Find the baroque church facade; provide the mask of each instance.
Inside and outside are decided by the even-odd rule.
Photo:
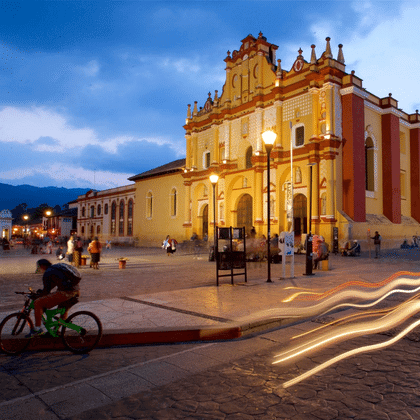
[[[140,245],[156,245],[169,233],[179,241],[187,240],[195,233],[200,237],[213,235],[214,219],[219,226],[245,226],[247,232],[254,226],[258,235],[267,235],[267,208],[269,204],[271,234],[289,230],[292,226],[297,237],[308,232],[308,222],[311,217],[312,232],[323,236],[331,243],[334,227],[338,228],[339,240],[366,239],[368,232],[378,230],[384,238],[400,239],[420,232],[420,117],[418,113],[408,114],[398,108],[398,103],[391,94],[383,99],[369,92],[354,71],[347,72],[341,43],[334,59],[329,38],[321,55],[317,56],[314,44],[307,58],[300,49],[291,69],[286,70],[281,68],[281,60],[275,58],[278,46],[270,43],[260,32],[257,38],[249,35],[241,41],[240,49],[227,53],[225,60],[226,80],[221,93],[210,94],[202,107],[189,105],[185,124],[186,158],[129,178],[135,185],[133,235]],[[270,185],[267,189],[267,155],[262,135],[265,130],[275,131],[276,139],[270,157]],[[219,175],[213,202],[213,188],[209,178],[211,174]]]

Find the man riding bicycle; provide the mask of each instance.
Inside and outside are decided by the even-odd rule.
[[[51,262],[45,259],[41,259],[37,261],[37,272],[41,271],[43,274],[43,289],[39,289],[36,293],[40,296],[34,301],[35,327],[28,336],[40,335],[45,333],[42,327],[42,315],[45,309],[49,309],[53,307],[64,303],[75,297],[80,297],[79,282],[81,278],[80,274],[74,267],[61,263],[53,265]],[[68,307],[62,317],[63,320],[67,319]],[[50,291],[56,287],[56,291],[52,293]]]

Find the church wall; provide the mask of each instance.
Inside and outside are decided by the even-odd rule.
[[[411,192],[409,186],[409,181],[411,176],[410,165],[410,140],[409,142],[410,136],[409,128],[404,124],[400,122],[400,133],[399,137],[400,143],[400,168],[401,172],[400,176],[401,190],[401,212],[403,216],[411,217]]]
[[[165,238],[168,234],[179,242],[185,241],[185,230],[183,226],[185,214],[185,189],[183,179],[181,174],[177,173],[147,178],[136,181],[136,204],[134,210],[134,235],[139,246],[160,246]],[[176,215],[173,214],[172,199],[172,192],[175,188],[177,192],[176,201]],[[149,213],[150,205],[150,196],[152,200],[152,205],[151,214]]]
[[[365,142],[368,137],[370,137],[374,144],[374,192],[366,192],[366,214],[383,214],[383,194],[382,171],[382,136],[381,115],[378,108],[366,107],[365,103]]]

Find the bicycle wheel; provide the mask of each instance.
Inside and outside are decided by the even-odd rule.
[[[65,346],[71,351],[75,353],[87,353],[97,346],[102,336],[102,324],[98,317],[94,314],[88,311],[81,311],[74,313],[67,318],[66,322],[82,328],[80,332],[78,332],[66,326],[62,326],[61,337]]]
[[[15,355],[24,351],[28,346],[30,342],[30,339],[25,337],[33,328],[33,323],[30,317],[20,312],[11,314],[4,318],[0,325],[0,347],[3,352],[10,355]]]

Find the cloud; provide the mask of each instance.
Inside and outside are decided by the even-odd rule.
[[[130,182],[126,179],[134,174],[123,173],[111,171],[100,171],[90,170],[77,166],[60,163],[50,163],[46,162],[38,165],[22,168],[18,170],[0,171],[0,178],[4,182],[15,185],[30,184],[40,186],[53,186],[71,188],[79,188],[96,187],[96,189],[107,189],[130,184]]]
[[[67,117],[57,112],[41,107],[32,107],[28,109],[12,107],[5,107],[0,112],[0,143],[18,143],[30,146],[36,151],[53,151],[59,153],[66,154],[73,149],[72,153],[77,153],[77,149],[83,148],[89,145],[94,145],[111,153],[117,153],[120,148],[123,144],[131,142],[142,141],[159,146],[164,146],[175,151],[175,153],[179,154],[183,153],[183,148],[180,148],[179,144],[171,142],[170,138],[160,137],[154,137],[139,139],[132,135],[123,135],[107,138],[100,138],[94,129],[86,127],[82,128],[75,127],[70,124]]]
[[[177,143],[164,136],[158,136],[140,139],[133,135],[121,135],[104,139],[91,128],[80,129],[71,125],[65,116],[54,111],[41,108],[20,109],[9,107],[0,111],[0,144],[2,151],[0,158],[0,178],[5,182],[16,184],[26,183],[46,186],[87,187],[92,186],[96,177],[97,188],[111,188],[128,184],[127,178],[177,159],[185,155],[185,146],[183,141]]]
[[[79,129],[71,126],[64,116],[43,107],[33,107],[29,109],[13,107],[4,107],[0,112],[0,142],[17,142],[23,144],[38,143],[40,138],[48,137],[55,140],[56,150],[64,151],[70,148],[80,147],[81,145],[89,143],[99,143],[95,133],[92,129],[86,128]]]
[[[93,77],[98,75],[100,68],[99,63],[95,60],[91,60],[84,66],[76,66],[76,70],[88,77]]]
[[[364,87],[372,93],[380,97],[388,96],[388,92],[393,92],[393,96],[399,101],[399,106],[403,108],[405,112],[413,113],[416,105],[420,102],[417,86],[418,82],[418,68],[420,68],[420,56],[415,53],[418,49],[418,23],[420,19],[420,5],[414,1],[407,3],[402,3],[400,12],[394,12],[393,16],[388,16],[378,23],[362,36],[356,27],[351,39],[344,49],[347,71],[356,70],[356,75],[362,78]],[[375,16],[375,9],[369,9],[371,16]],[[361,24],[365,25],[363,13],[361,14]],[[376,7],[377,3],[374,3],[372,7]],[[377,14],[381,13],[380,9]]]

